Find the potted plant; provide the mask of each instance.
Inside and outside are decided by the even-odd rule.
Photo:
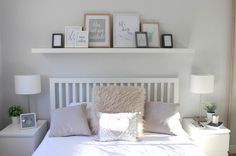
[[[207,111],[207,117],[208,121],[212,121],[212,115],[215,114],[216,106],[214,103],[207,101],[205,102],[203,102],[204,109]]]
[[[22,108],[20,108],[22,107],[18,105],[14,105],[10,107],[9,106],[8,113],[12,120],[12,124],[19,124],[19,118],[20,114],[24,113],[23,112]]]

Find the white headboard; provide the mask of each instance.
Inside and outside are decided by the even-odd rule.
[[[92,88],[95,86],[107,86],[111,85],[122,86],[130,86],[141,87],[145,88],[146,92],[146,101],[158,101],[175,103],[179,103],[179,78],[50,78],[50,97],[51,109],[61,108],[68,106],[72,103],[80,103],[84,102],[91,103],[92,97]]]

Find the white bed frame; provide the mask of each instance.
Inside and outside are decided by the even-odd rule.
[[[108,86],[112,85],[119,86],[128,86],[141,87],[145,88],[146,92],[146,101],[158,101],[175,103],[179,103],[179,78],[50,78],[50,97],[51,109],[66,107],[74,103],[81,103],[85,102],[87,103],[91,103],[92,97],[92,88],[95,86]]]

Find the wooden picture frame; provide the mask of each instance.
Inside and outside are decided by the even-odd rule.
[[[118,47],[136,47],[135,34],[135,32],[139,32],[140,30],[140,22],[139,15],[130,13],[131,14],[123,13],[121,14],[114,14],[113,17],[113,47],[117,48]]]
[[[66,26],[65,29],[65,47],[68,48],[72,48],[76,47],[76,32],[81,31],[82,31],[82,26]]]
[[[136,32],[135,35],[136,43],[136,47],[139,48],[147,48],[148,46],[148,41],[147,32]]]
[[[88,13],[84,15],[85,31],[88,31],[89,33],[89,47],[106,48],[112,47],[111,46],[111,16],[110,14],[102,13]]]
[[[173,48],[173,39],[172,34],[162,34],[162,48]]]
[[[36,113],[24,113],[26,114],[21,114],[20,117],[20,124],[22,129],[33,128],[35,128],[37,126],[36,119]]]
[[[53,33],[52,36],[52,48],[64,48],[64,35],[61,33]]]
[[[141,31],[143,32],[147,32],[148,36],[148,47],[153,48],[160,48],[161,46],[160,32],[159,29],[159,22],[155,21],[145,21],[147,22],[142,22],[141,25]]]

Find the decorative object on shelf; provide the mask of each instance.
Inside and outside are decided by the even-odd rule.
[[[20,122],[20,118],[19,120],[20,114],[24,113],[23,112],[23,108],[22,110],[21,106],[17,105],[14,105],[10,107],[9,106],[8,113],[11,118],[12,122],[12,124],[19,124]]]
[[[52,48],[64,48],[64,35],[61,33],[56,33],[52,34]]]
[[[162,48],[173,48],[173,39],[172,34],[162,34]]]
[[[112,15],[103,13],[97,14],[92,13],[88,13],[84,15],[85,30],[89,32],[89,47],[98,47],[109,48],[111,45],[111,25],[110,27],[111,20],[111,16]]]
[[[21,127],[22,129],[27,128],[32,128],[36,127],[36,113],[24,113],[26,114],[21,114],[20,117],[20,121]]]
[[[81,31],[82,31],[82,27],[80,26],[66,26],[65,29],[65,47],[68,48],[72,48],[76,47],[76,32]]]
[[[28,111],[26,112],[30,112],[30,95],[38,94],[41,93],[41,80],[40,75],[15,75],[15,93],[18,94],[23,95],[27,95],[28,103]]]
[[[84,48],[88,48],[88,31],[80,31],[76,32],[76,47]]]
[[[136,32],[135,35],[136,43],[136,47],[139,48],[147,48],[148,46],[148,41],[147,32]]]
[[[215,113],[216,107],[217,106],[213,103],[208,101],[206,101],[202,103],[203,107],[207,112],[207,119],[209,122],[212,121],[212,118]]]
[[[148,40],[148,47],[153,48],[160,48],[160,37],[159,26],[159,22],[142,22],[141,27],[141,31],[143,32],[147,32]]]
[[[214,90],[214,75],[191,75],[191,80],[190,84],[191,88],[190,89],[192,93],[198,94],[200,95],[199,112],[199,116],[194,119],[199,122],[204,121],[206,121],[205,118],[202,117],[202,113],[201,100],[202,94],[208,94],[213,92]]]
[[[113,47],[117,48],[118,47],[136,47],[135,40],[135,32],[139,32],[140,30],[140,22],[139,15],[137,14],[126,14],[122,13],[124,14],[114,14],[113,17]]]

